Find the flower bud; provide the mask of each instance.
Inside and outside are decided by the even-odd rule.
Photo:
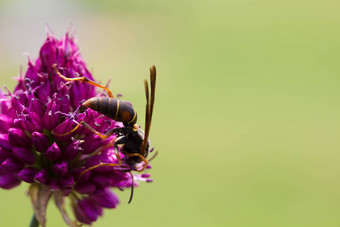
[[[9,171],[12,171],[16,172],[20,170],[24,167],[24,164],[21,162],[13,158],[9,158],[5,160],[2,164],[3,167]]]
[[[32,80],[32,83],[38,84],[39,80],[39,77],[37,72],[32,62],[30,61],[29,61],[27,70],[25,76],[25,78],[30,80],[31,82]]]
[[[73,169],[72,174],[79,184],[80,183],[87,182],[89,179],[91,175],[91,172],[90,171],[84,172],[86,169],[84,168],[79,168],[74,170]]]
[[[58,161],[61,157],[61,152],[57,144],[56,143],[55,141],[47,150],[45,153],[46,158],[52,161]]]
[[[95,174],[95,175],[91,177],[91,180],[97,187],[102,188],[109,186],[112,182],[112,180],[105,174]]]
[[[83,149],[82,153],[85,154],[90,154],[97,150],[99,148],[105,145],[109,142],[108,140],[104,140],[99,137],[100,136],[94,135],[90,135],[86,137],[85,136],[84,141],[85,141],[81,146]]]
[[[7,150],[11,150],[12,148],[11,144],[9,142],[9,138],[8,134],[0,134],[0,147],[5,149]]]
[[[115,208],[116,206],[119,202],[119,200],[117,196],[107,188],[103,189],[105,190],[96,191],[96,193],[92,194],[91,197],[93,199],[100,205],[103,207],[110,208]]]
[[[12,145],[9,143],[8,134],[0,134],[0,147],[1,147],[7,150],[11,150],[12,149]]]
[[[44,128],[48,130],[52,130],[57,126],[59,122],[59,118],[58,115],[55,114],[55,105],[56,105],[54,101],[50,101],[48,104],[46,111],[42,118],[42,123]]]
[[[13,153],[14,157],[23,162],[27,164],[34,164],[35,160],[35,157],[33,153],[30,149],[21,147],[19,148],[13,148]]]
[[[13,157],[13,155],[12,151],[10,151],[6,149],[5,149],[0,146],[0,163],[2,163],[4,161],[8,158]]]
[[[36,95],[38,99],[44,103],[47,103],[49,98],[50,97],[52,92],[51,87],[51,85],[49,81],[47,79],[45,82],[41,82],[41,83],[43,86],[38,87],[36,91]]]
[[[39,132],[33,132],[32,135],[32,141],[33,145],[38,152],[44,153],[47,149],[49,145],[49,140],[47,136]]]
[[[85,194],[87,194],[94,193],[96,189],[96,185],[92,183],[88,182],[87,182],[83,184],[76,184],[75,189],[78,193]]]
[[[30,141],[26,134],[21,130],[16,128],[11,128],[8,130],[9,140],[9,141],[12,146],[19,147],[26,147],[30,145]]]
[[[48,173],[46,169],[44,169],[40,170],[36,175],[35,173],[34,180],[35,181],[39,183],[47,185],[50,184],[50,178]]]
[[[1,124],[0,132],[3,133],[7,133],[9,128],[10,128],[10,126],[12,119],[6,115],[2,114],[0,114],[0,126]]]
[[[56,52],[57,54],[55,39],[54,39],[51,37],[49,37],[46,41],[44,45],[41,47],[40,52],[40,57],[42,65],[45,66],[48,71],[52,71],[51,66],[56,63]]]
[[[72,137],[72,133],[67,135],[62,136],[58,136],[58,134],[64,134],[71,131],[76,125],[76,124],[72,122],[68,119],[66,120],[55,128],[53,131],[53,132],[58,140],[66,142],[67,141]]]
[[[74,208],[75,214],[78,220],[86,224],[90,224],[89,225],[93,222],[97,220],[98,216],[100,216],[102,213],[102,208],[95,204],[92,200],[88,199],[84,199],[79,201],[78,202]]]
[[[29,112],[32,113],[36,113],[37,115],[40,119],[40,121],[43,116],[45,112],[45,108],[43,104],[38,99],[34,98],[33,98],[30,103],[29,108]]]
[[[22,180],[28,183],[32,183],[34,182],[34,178],[38,171],[37,169],[30,167],[22,169],[18,174],[18,177]]]
[[[27,131],[31,133],[37,130],[38,130],[38,125],[33,124],[28,118],[27,120],[21,119],[14,119],[14,121],[13,122],[16,127],[21,127],[22,129]]]
[[[0,187],[4,189],[10,189],[19,185],[21,182],[16,173],[8,173],[0,175]]]
[[[52,171],[58,175],[63,176],[65,176],[68,172],[68,163],[66,161],[62,161],[62,162],[57,163],[52,166]]]
[[[74,183],[74,179],[72,175],[66,175],[62,177],[59,180],[59,184],[61,188],[67,188],[72,187]]]
[[[81,143],[83,143],[79,140],[75,140],[75,141],[71,143],[65,148],[63,153],[62,156],[63,159],[68,161],[74,159],[82,149],[80,146]]]

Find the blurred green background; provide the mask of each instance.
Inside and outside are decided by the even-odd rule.
[[[31,58],[36,58],[40,47],[46,36],[44,27],[47,23],[57,37],[61,37],[72,23],[84,58],[96,79],[104,83],[112,77],[110,88],[115,93],[124,93],[123,98],[132,102],[143,119],[145,100],[142,80],[147,77],[149,65],[156,64],[158,71],[157,94],[151,136],[152,142],[160,154],[152,163],[153,168],[150,172],[155,181],[151,184],[143,184],[135,190],[133,204],[127,205],[129,192],[117,192],[122,204],[115,210],[105,210],[104,217],[99,219],[93,226],[230,226],[235,227],[252,226],[328,226],[340,226],[340,101],[340,2],[335,0],[314,1],[235,0],[187,1],[117,0],[37,1],[0,0],[0,82],[13,89],[15,83],[11,78],[18,75],[21,66],[26,70],[27,58],[22,53],[30,53]],[[10,191],[0,190],[0,226],[27,226],[32,213],[30,201],[26,195],[27,183]],[[48,209],[48,227],[65,225],[52,202]]]

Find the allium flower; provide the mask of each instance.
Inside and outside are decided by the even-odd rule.
[[[124,154],[122,165],[111,167],[99,167],[87,172],[85,170],[100,163],[118,163],[113,147],[115,134],[103,140],[84,127],[79,127],[76,132],[62,136],[57,136],[51,132],[63,135],[71,130],[82,120],[99,132],[104,133],[108,130],[122,125],[122,122],[116,122],[91,109],[79,110],[80,104],[91,97],[107,95],[102,92],[97,92],[95,87],[85,83],[75,82],[67,82],[57,75],[52,65],[56,65],[60,73],[70,78],[83,77],[94,80],[81,57],[77,46],[73,38],[67,34],[59,41],[50,34],[41,48],[39,57],[35,62],[29,61],[25,75],[20,77],[14,92],[0,93],[0,188],[9,189],[16,187],[23,181],[30,184],[29,192],[33,205],[35,216],[41,225],[46,226],[46,207],[49,200],[52,196],[66,224],[70,226],[77,226],[77,222],[67,216],[64,206],[64,198],[69,197],[77,221],[86,224],[90,224],[103,214],[103,208],[115,208],[119,202],[118,197],[109,188],[117,188],[121,190],[139,184],[135,181],[151,182],[150,174],[130,174],[131,170],[130,166],[125,163]]]

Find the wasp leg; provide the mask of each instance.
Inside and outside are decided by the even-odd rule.
[[[130,172],[129,172],[131,176],[132,181],[131,190],[130,198],[128,202],[128,204],[130,204],[132,200],[134,192],[134,178],[132,173]]]
[[[95,150],[92,154],[92,156],[94,156],[100,153],[107,148],[110,147],[114,146],[115,139],[113,139],[109,141],[109,143],[104,146],[102,146]],[[120,160],[120,157],[119,158]]]
[[[84,127],[88,129],[92,132],[97,135],[102,139],[104,140],[105,139],[114,134],[115,131],[119,130],[119,128],[116,128],[116,130],[112,129],[113,130],[110,130],[104,134],[101,133],[97,131],[88,124],[86,122],[82,121],[82,123],[81,123]]]
[[[149,163],[141,154],[137,153],[127,153],[127,156],[131,157],[135,157],[137,156],[141,158],[145,164],[141,170],[137,170],[137,172],[143,172],[148,165]]]
[[[83,171],[79,176],[80,177],[87,172],[99,167],[111,166],[111,167],[115,166],[119,166],[122,165],[121,161],[118,163],[101,163],[97,165],[93,166],[90,167]]]
[[[97,135],[102,139],[104,140],[105,139],[112,135],[117,131],[121,130],[121,128],[115,128],[108,131],[104,134],[101,133],[97,131],[88,124],[82,120],[77,126],[70,131],[66,133],[62,134],[58,134],[53,132],[51,133],[57,136],[65,136],[69,134],[74,132],[75,131],[81,126],[85,127],[86,128],[92,132]]]
[[[117,145],[114,145],[114,149],[118,162],[119,163],[103,163],[101,162],[100,164],[93,166],[92,166],[88,168],[82,172],[81,173],[79,176],[80,177],[87,172],[99,167],[111,166],[111,167],[115,166],[119,166],[122,165],[122,161],[118,151],[118,149]],[[105,146],[104,149],[108,147],[109,146]],[[112,144],[112,142],[108,143],[111,144]]]
[[[85,77],[72,78],[68,78],[61,74],[57,68],[56,64],[52,65],[57,75],[66,81],[77,81],[84,82],[89,84],[106,90],[110,98],[114,98],[113,94],[112,93],[108,88],[97,83]]]
[[[70,131],[62,134],[55,133],[54,131],[51,132],[53,135],[61,137],[61,136],[65,136],[74,132],[75,131],[82,125],[83,121],[81,121],[77,126]]]

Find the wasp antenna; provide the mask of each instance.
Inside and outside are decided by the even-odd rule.
[[[150,162],[155,158],[157,157],[158,153],[158,152],[157,150],[149,160],[148,158],[148,162]]]
[[[144,81],[146,97],[147,102],[146,106],[145,125],[145,131],[143,143],[141,149],[141,154],[145,155],[145,150],[147,146],[150,129],[151,125],[151,121],[153,112],[153,109],[155,97],[156,77],[156,68],[154,65],[150,67],[150,78],[151,94],[149,94],[149,88],[147,80]],[[151,99],[150,101],[149,95],[151,95]]]
[[[134,191],[134,178],[132,173],[130,172],[129,172],[131,176],[132,180],[131,191],[130,198],[128,202],[128,204],[130,204],[132,200]]]

